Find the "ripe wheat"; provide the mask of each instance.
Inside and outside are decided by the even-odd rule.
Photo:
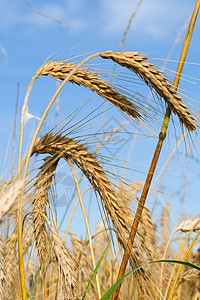
[[[138,52],[132,52],[128,51],[123,53],[119,52],[114,53],[110,52],[106,52],[100,55],[103,59],[111,59],[116,63],[131,70],[137,74],[149,85],[156,90],[156,91],[166,102],[174,113],[178,115],[180,122],[186,126],[190,130],[195,130],[196,126],[194,118],[191,115],[186,105],[182,102],[182,98],[178,94],[173,88],[173,87],[161,73],[152,64],[148,62],[146,57],[142,55]]]
[[[126,113],[134,118],[139,118],[140,116],[139,110],[134,106],[132,102],[128,100],[125,96],[118,92],[110,85],[106,82],[98,78],[96,74],[91,73],[88,69],[80,69],[73,75],[69,81],[72,83],[83,86],[90,89],[95,92],[100,96],[107,100],[115,106],[119,108],[121,111]],[[39,79],[40,76],[49,76],[55,79],[64,80],[68,74],[72,71],[75,66],[73,63],[67,63],[63,61],[57,62],[50,61],[43,66],[39,69],[36,75]]]
[[[154,65],[147,61],[147,58],[138,52],[128,52],[105,52],[100,54],[101,58],[111,60],[118,64],[131,70],[142,78],[145,82],[148,85],[156,91],[165,101],[173,112],[178,116],[181,123],[185,125],[188,130],[196,130],[196,125],[195,121],[186,105],[184,104],[182,99],[162,73],[155,68]],[[71,78],[69,81],[78,85],[81,85],[92,90],[105,99],[133,118],[139,118],[145,113],[130,102],[125,96],[118,92],[110,85],[106,82],[98,78],[96,74],[90,72],[89,70],[80,68]],[[49,76],[55,79],[64,80],[68,74],[72,71],[75,66],[73,63],[67,63],[64,61],[56,62],[50,61],[38,69],[36,74],[36,78],[43,76]]]

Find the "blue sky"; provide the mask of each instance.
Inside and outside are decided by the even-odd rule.
[[[1,79],[0,92],[1,109],[0,114],[0,140],[1,144],[0,153],[0,161],[2,166],[6,152],[10,158],[11,153],[6,149],[10,133],[12,137],[15,106],[17,90],[17,83],[19,83],[19,112],[22,106],[27,87],[32,77],[44,61],[49,57],[61,56],[60,60],[81,52],[86,53],[108,50],[117,51],[130,16],[136,8],[138,1],[124,0],[103,0],[99,1],[79,0],[45,0],[41,1],[37,0],[31,2],[38,10],[47,15],[62,21],[66,26],[37,14],[25,1],[5,0],[0,0],[0,75]],[[177,36],[187,19],[191,14],[196,1],[176,0],[143,0],[133,21],[122,50],[137,51],[144,53],[148,56],[162,59],[166,58]],[[199,40],[200,32],[200,18],[195,29],[189,51],[187,61],[194,64],[187,64],[184,68],[183,74],[196,78],[190,83],[188,77],[181,81],[181,86],[195,94],[199,95],[199,67],[200,59],[199,54],[200,44]],[[31,94],[29,105],[30,113],[40,117],[57,86],[53,80],[45,78],[36,84]],[[192,198],[192,204],[187,204],[185,209],[191,214],[199,213],[199,191],[197,185],[199,179],[197,163],[192,160],[190,166],[189,188],[188,193]],[[87,100],[88,94],[81,89],[76,91],[66,88],[67,92],[63,91],[62,97],[76,97],[76,101],[69,102],[68,106],[61,101],[59,115],[60,121],[66,116],[66,108],[77,108],[82,102],[81,97]],[[177,175],[183,179],[186,166],[181,154],[185,151],[183,146],[177,159],[171,166],[171,175],[180,171]],[[147,147],[143,140],[136,148],[137,150],[135,155],[137,162],[143,164],[150,160],[153,153],[153,147],[150,143],[148,156],[144,159],[141,148]],[[167,145],[160,161],[160,168],[175,145],[174,137]],[[179,58],[185,32],[184,32],[170,59],[178,60]],[[27,141],[35,125],[35,121],[30,121],[26,128],[26,135]],[[192,152],[195,159],[199,159],[199,147],[198,138],[194,137],[197,149]],[[175,61],[168,67],[174,71],[177,69]],[[176,182],[171,176],[172,189],[176,189]],[[174,206],[179,210],[182,204],[180,202]],[[136,180],[144,180],[144,177],[140,177]],[[48,122],[47,129],[52,125]],[[155,62],[161,65],[162,61]],[[19,128],[19,116],[17,128]],[[197,101],[199,99],[192,96]],[[181,189],[181,184],[177,188]]]

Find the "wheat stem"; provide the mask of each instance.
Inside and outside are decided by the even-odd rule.
[[[23,177],[24,183],[22,186],[22,190],[21,197],[19,197],[18,206],[18,245],[19,265],[20,278],[22,299],[25,300],[27,299],[26,287],[25,278],[24,267],[23,260],[23,256],[22,235],[22,224],[23,204],[23,196],[24,190],[23,186],[25,186],[25,181],[26,177],[27,176]],[[21,177],[21,172],[22,166],[21,168],[22,150],[23,142],[24,122],[24,117],[25,109],[27,106],[28,100],[32,86],[36,78],[34,77],[33,77],[30,83],[25,97],[24,104],[22,109],[20,127],[20,141],[19,146],[18,167],[18,181]]]
[[[68,234],[69,234],[69,230],[73,216],[76,208],[79,202],[79,198],[78,198],[74,206],[69,219],[65,235],[64,242],[65,243],[66,243]],[[89,190],[93,188],[91,187],[87,187],[89,188],[86,188],[82,194],[82,196]],[[80,184],[80,181],[79,182]]]
[[[72,173],[76,185],[77,193],[78,191],[79,200],[82,210],[86,226],[88,235],[90,249],[93,266],[94,270],[96,267],[95,259],[94,255],[94,251],[93,247],[92,240],[89,223],[88,220],[87,216],[83,202],[77,177],[75,173],[73,166],[72,168],[72,164],[69,160],[68,163],[68,164]],[[98,296],[99,300],[101,297],[100,287],[98,275],[97,273],[95,277],[96,279],[96,280]]]
[[[15,145],[16,129],[17,113],[18,106],[19,96],[19,82],[17,85],[17,96],[16,100],[15,113],[14,121],[13,136],[12,154],[11,167],[11,179],[13,176],[13,171],[15,151]]]
[[[199,220],[195,222],[189,232],[182,246],[177,258],[179,260],[182,254],[187,242],[188,242],[189,239],[191,234],[196,226],[199,222]],[[169,278],[167,287],[165,293],[164,298],[166,299],[170,286],[172,279],[176,269],[177,265],[175,264],[171,273],[170,278]]]
[[[139,223],[142,213],[147,196],[153,176],[158,160],[166,134],[171,114],[171,110],[168,105],[166,112],[163,123],[161,131],[159,135],[159,139],[157,145],[147,177],[144,186],[141,197],[139,201],[138,206],[133,223],[126,250],[125,250],[124,254],[118,275],[118,280],[124,276],[125,270],[130,256],[131,250],[136,234]],[[194,27],[197,16],[199,9],[200,4],[200,0],[197,0],[191,19],[186,36],[184,41],[180,58],[176,74],[174,81],[173,87],[175,91],[177,90],[185,60],[189,46]],[[113,300],[117,300],[120,292],[121,285],[120,284],[113,295]]]
[[[195,247],[200,241],[200,239],[197,240],[197,238],[200,234],[200,229],[194,238],[191,244],[187,250],[182,260],[182,261],[186,261],[186,260],[191,252],[193,247]],[[174,293],[178,279],[180,275],[181,270],[183,269],[183,265],[182,264],[179,268],[177,273],[172,287],[170,293],[168,300],[172,300],[173,298]]]
[[[23,255],[22,238],[23,240],[22,231],[22,224],[23,204],[23,200],[25,185],[25,180],[27,175],[28,167],[32,151],[38,134],[42,124],[47,114],[55,100],[64,86],[67,82],[76,72],[81,66],[91,59],[99,56],[99,53],[92,55],[84,60],[73,69],[68,75],[62,83],[50,101],[37,127],[30,145],[26,159],[26,162],[24,168],[23,179],[23,183],[21,191],[21,197],[19,198],[18,209],[18,249],[19,257],[20,277],[21,287],[22,299],[25,300],[27,299],[24,267],[23,260]],[[22,110],[21,120],[20,127],[20,144],[19,148],[18,167],[18,178],[22,177],[21,176],[21,166],[22,148],[23,140],[24,118],[24,110]],[[42,67],[41,67],[31,81],[25,97],[23,108],[25,109],[27,107],[29,95],[30,95],[31,88],[35,80],[40,76],[40,72],[42,71]]]
[[[153,190],[162,173],[164,172],[164,174],[162,176],[159,186],[157,194],[159,191],[161,186],[164,179],[165,173],[170,162],[173,156],[176,152],[177,149],[188,132],[188,129],[186,129],[182,135],[179,140],[176,144],[173,150],[163,166],[161,170],[154,181],[151,187],[151,191]],[[157,196],[156,196],[151,210],[151,213],[152,215],[156,204],[157,198]],[[200,115],[200,110],[195,117],[195,121],[196,120],[198,119]]]

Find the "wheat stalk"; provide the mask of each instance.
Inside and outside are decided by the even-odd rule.
[[[83,202],[77,177],[73,167],[70,161],[68,161],[68,164],[70,168],[72,174],[75,182],[77,191],[79,198],[79,200],[83,214],[87,230],[88,238],[89,240],[90,252],[92,260],[93,267],[95,270],[96,266],[94,252],[91,235],[91,232],[87,216]],[[97,291],[98,297],[100,300],[101,296],[101,292],[100,290],[99,277],[97,273],[96,277]]]
[[[22,245],[22,227],[21,223],[22,218],[23,196],[25,180],[28,168],[29,160],[31,155],[32,149],[41,126],[43,122],[45,117],[56,97],[67,81],[71,80],[71,82],[91,88],[94,91],[128,114],[133,116],[134,118],[138,118],[140,114],[136,107],[132,106],[134,105],[122,95],[117,92],[111,87],[107,85],[104,81],[99,82],[97,76],[93,74],[93,81],[91,86],[90,81],[92,81],[92,77],[89,76],[88,80],[82,80],[87,70],[82,73],[82,69],[80,67],[86,62],[95,57],[99,56],[103,56],[107,53],[98,53],[88,58],[83,61],[77,66],[73,65],[69,71],[69,64],[61,62],[54,65],[52,70],[52,62],[50,62],[40,68],[32,80],[25,98],[24,105],[23,107],[26,108],[32,84],[33,84],[34,80],[38,78],[43,75],[50,75],[51,71],[56,71],[54,72],[60,76],[58,76],[52,73],[53,77],[58,78],[61,76],[60,79],[64,81],[61,86],[55,94],[49,103],[42,117],[36,130],[28,152],[27,159],[24,170],[23,177],[23,183],[19,205],[19,251],[20,267],[21,287],[24,300],[26,297],[26,292],[24,270],[23,266]],[[171,103],[175,112],[179,115],[181,122],[185,124],[188,129],[194,130],[196,126],[189,112],[185,106],[181,106],[180,102],[174,100]],[[21,155],[22,151],[23,129],[24,122],[23,121],[23,113],[22,115],[20,139],[21,137],[20,144],[18,164],[18,178],[21,174]],[[148,83],[147,79],[145,82],[149,84],[155,88],[151,80]],[[78,78],[80,80],[76,80],[72,80],[73,76]],[[145,80],[145,74],[149,75],[144,72],[143,76]],[[163,93],[163,97],[166,97],[165,93]],[[76,74],[80,73],[79,78]],[[122,222],[124,227],[125,222]],[[173,95],[172,91],[170,95]],[[166,84],[164,86],[166,89]],[[114,98],[111,96],[114,95]],[[89,75],[91,74],[89,71]],[[58,72],[63,71],[60,73]]]
[[[170,119],[171,111],[174,109],[178,116],[181,122],[184,123],[188,130],[195,130],[195,123],[193,118],[191,118],[190,113],[187,113],[188,112],[187,108],[181,106],[180,108],[183,108],[183,112],[187,114],[186,115],[186,119],[184,113],[182,116],[179,111],[176,112],[176,105],[182,103],[178,100],[175,107],[171,104],[174,104],[166,98],[166,101],[169,101],[165,114],[157,145],[151,162],[142,193],[140,198],[135,217],[134,221],[132,225],[131,232],[128,241],[127,247],[124,254],[121,264],[117,280],[121,279],[124,275],[128,260],[130,256],[131,250],[137,231],[140,219],[147,197],[152,180],[162,148],[163,142],[165,140],[168,127]],[[173,90],[177,91],[183,67],[187,53],[191,38],[197,16],[199,10],[200,2],[197,0],[192,15],[186,36],[184,42],[176,74],[173,85]],[[113,300],[117,300],[120,292],[121,284],[120,284],[115,291],[113,295]],[[188,119],[192,119],[191,120],[188,125]],[[148,74],[150,79],[152,74]],[[155,88],[159,88],[156,85]],[[169,86],[171,90],[171,86]]]

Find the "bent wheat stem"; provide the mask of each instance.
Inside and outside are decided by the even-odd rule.
[[[200,229],[194,238],[191,244],[185,254],[182,260],[182,261],[186,261],[186,260],[191,252],[193,247],[197,245],[200,241],[200,239],[197,240],[197,238],[200,234]],[[181,265],[181,267],[180,265],[177,273],[172,287],[170,293],[168,300],[173,300],[173,297],[177,283],[178,280],[182,269],[183,269],[183,265]]]
[[[26,286],[25,281],[25,277],[23,260],[23,256],[22,235],[22,222],[23,202],[23,197],[24,189],[22,185],[22,189],[21,198],[19,196],[18,209],[18,245],[19,265],[20,278],[21,286],[21,290],[22,298],[23,300],[27,299]],[[21,172],[22,168],[21,166],[22,152],[23,140],[24,124],[24,120],[25,110],[27,106],[28,100],[32,86],[36,78],[34,77],[33,77],[29,85],[25,98],[24,104],[22,109],[20,127],[20,141],[19,146],[18,167],[18,181],[21,177]],[[24,184],[25,186],[25,181],[26,175],[23,179],[24,180]]]
[[[64,239],[64,243],[66,243],[68,234],[69,234],[69,230],[73,216],[76,208],[79,202],[79,198],[78,198],[72,210],[68,223],[67,228],[66,230]],[[82,196],[89,190],[93,188],[91,187],[87,187],[89,188],[86,188],[82,194]]]
[[[79,200],[82,210],[83,213],[86,226],[88,235],[90,249],[93,266],[94,270],[96,267],[95,259],[94,255],[94,251],[93,247],[92,240],[89,223],[88,220],[85,209],[83,202],[82,197],[79,186],[77,178],[74,170],[70,161],[68,161],[68,164],[72,173],[76,186],[79,198]],[[101,297],[100,286],[99,281],[98,274],[96,274],[96,281],[98,296],[99,300]]]
[[[25,181],[27,174],[29,162],[34,145],[38,134],[42,124],[47,114],[55,100],[64,86],[67,82],[76,72],[81,66],[91,59],[99,56],[99,52],[87,58],[70,71],[68,75],[62,83],[52,98],[47,107],[37,127],[30,145],[26,159],[26,162],[24,168],[23,179],[23,183],[21,191],[21,196],[19,200],[18,207],[18,243],[19,263],[20,273],[21,291],[23,300],[27,299],[26,287],[25,280],[25,275],[23,261],[23,252],[22,241],[23,239],[22,234],[23,200],[25,185]],[[22,177],[21,176],[21,164],[22,148],[23,138],[24,118],[24,114],[22,110],[21,122],[20,137],[19,157],[18,160],[18,178]],[[28,100],[30,93],[31,88],[35,80],[40,76],[40,72],[42,71],[42,66],[36,74],[32,79],[27,92],[24,103],[23,108],[25,109],[27,106]]]
[[[188,241],[194,229],[199,222],[199,220],[197,220],[193,225],[188,234],[182,246],[177,258],[179,260],[181,256]],[[176,269],[177,265],[175,264],[171,273],[170,277],[168,281],[168,283],[165,293],[164,298],[166,298],[168,294],[171,282],[172,282],[172,279]]]
[[[125,250],[124,254],[118,275],[118,280],[124,276],[125,270],[130,256],[131,250],[136,234],[144,206],[150,186],[154,173],[162,147],[164,139],[165,139],[171,114],[171,110],[169,106],[167,108],[159,138],[150,167],[143,189],[141,197],[139,201],[138,206],[133,223],[126,250]],[[186,36],[184,41],[180,58],[176,74],[174,81],[173,88],[176,91],[178,87],[183,67],[189,46],[194,27],[197,16],[199,9],[200,4],[200,0],[197,0],[191,19]],[[113,300],[117,300],[120,291],[121,285],[116,289],[113,295]]]

